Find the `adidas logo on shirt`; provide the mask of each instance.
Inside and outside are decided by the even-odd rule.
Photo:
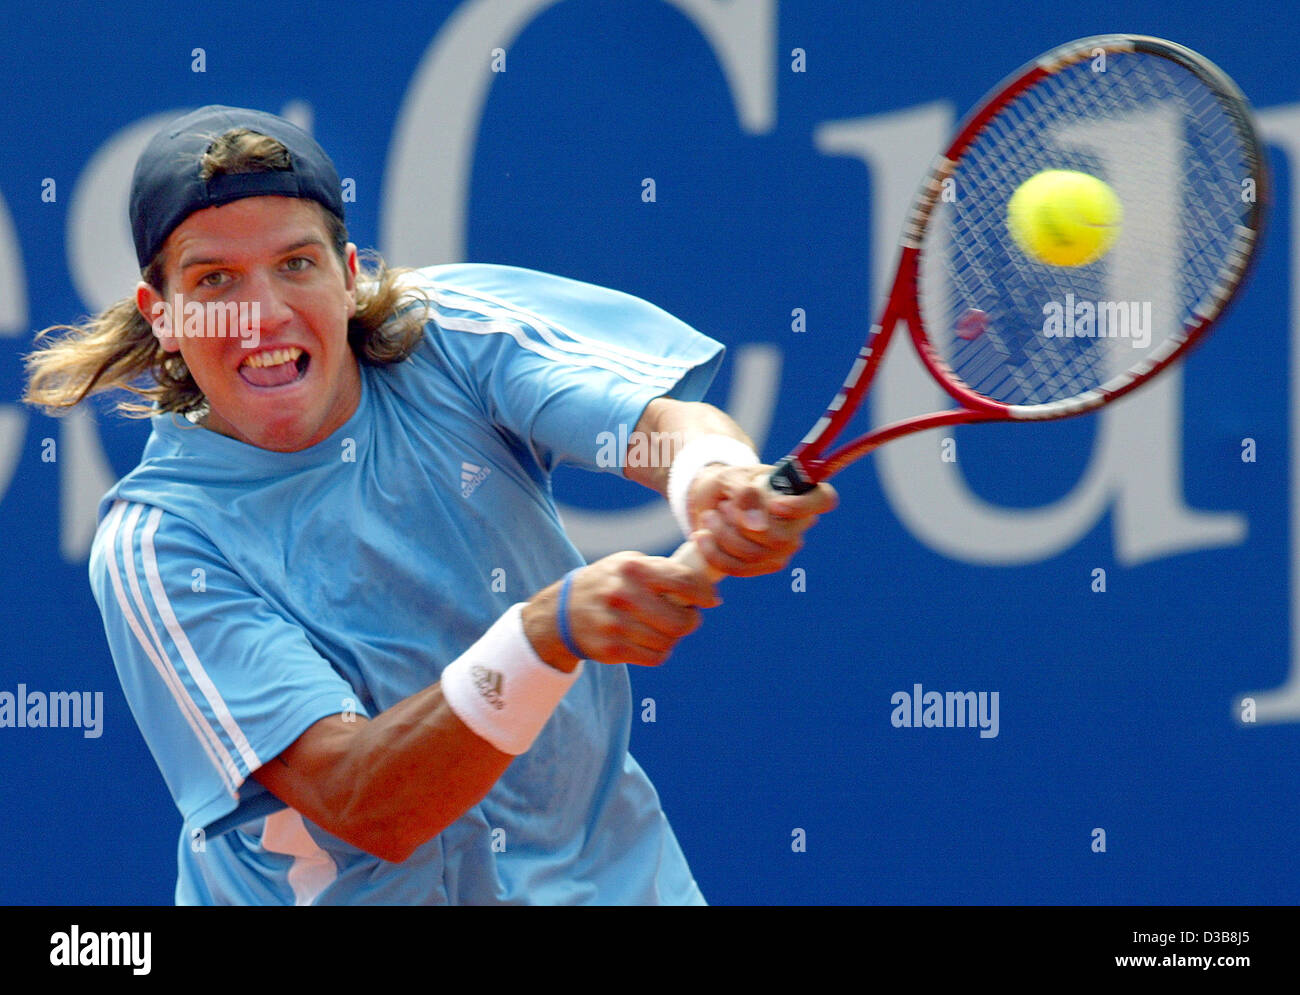
[[[470,673],[473,684],[486,701],[493,707],[498,710],[505,708],[503,697],[503,678],[501,674],[480,665],[474,665],[471,669]]]
[[[461,462],[461,492],[463,497],[469,498],[483,481],[492,472],[490,467],[479,466],[469,462]]]

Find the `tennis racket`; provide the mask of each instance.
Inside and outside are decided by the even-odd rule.
[[[1240,287],[1259,241],[1265,198],[1265,166],[1250,108],[1232,80],[1207,59],[1177,44],[1146,36],[1107,35],[1080,39],[1047,52],[1000,83],[963,122],[920,186],[901,237],[897,270],[887,302],[829,407],[793,452],[776,466],[769,483],[779,492],[801,494],[891,440],[928,429],[977,422],[1054,420],[1091,412],[1119,399],[1166,370],[1205,337]],[[1038,261],[1021,250],[1007,227],[1007,204],[1019,185],[1044,170],[1075,170],[1100,178],[1116,192],[1123,209],[1123,223],[1108,253],[1086,266],[1057,266]],[[866,396],[892,334],[905,323],[919,358],[958,407],[899,421],[831,448]],[[717,579],[689,540],[673,555]]]

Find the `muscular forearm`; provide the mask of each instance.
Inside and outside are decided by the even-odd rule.
[[[481,800],[513,759],[472,732],[448,705],[438,684],[405,699],[372,720],[357,716],[334,715],[318,721],[285,751],[254,774],[262,784],[314,822],[348,842],[386,860],[399,862]]]
[[[671,455],[698,436],[714,434],[730,436],[753,448],[752,441],[727,414],[709,404],[698,402],[682,402],[667,398],[657,398],[646,407],[631,438],[625,461],[625,477],[665,495],[667,491],[668,472],[671,461],[661,458],[669,447],[672,451]],[[636,459],[635,447],[640,438],[643,452],[655,458],[644,460]],[[664,440],[671,440],[671,447],[664,446]]]
[[[508,705],[517,695],[499,695],[488,715],[508,715],[505,739],[491,717],[484,721],[475,674],[483,666],[501,673],[509,690],[525,695],[540,673],[572,673],[579,662],[554,634],[555,584],[529,602],[516,622],[509,611],[480,641],[443,673],[441,682],[410,696],[374,718],[337,715],[320,720],[256,775],[268,789],[330,832],[375,855],[398,862],[478,803],[545,721],[550,709],[517,713]],[[561,695],[568,684],[543,676],[542,683]]]

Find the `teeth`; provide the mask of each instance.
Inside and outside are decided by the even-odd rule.
[[[289,347],[259,352],[247,358],[243,363],[249,366],[260,368],[274,366],[297,361],[304,351],[296,347]]]

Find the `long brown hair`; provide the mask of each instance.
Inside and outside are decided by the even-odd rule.
[[[116,409],[128,417],[141,418],[167,412],[189,415],[205,411],[207,402],[179,352],[165,351],[131,296],[78,324],[50,326],[36,335],[37,349],[25,357],[29,380],[22,400],[55,414],[67,410],[94,394],[117,389],[130,394],[117,402]],[[404,277],[411,270],[388,267],[376,253],[361,253],[356,312],[349,322],[347,338],[357,360],[370,366],[402,362],[416,349],[423,334],[425,296]],[[288,151],[276,140],[241,127],[215,137],[199,163],[202,179],[224,174],[286,170],[291,166]],[[332,246],[342,265],[346,266],[347,230],[343,220],[321,207]],[[142,272],[142,279],[165,296],[166,247],[158,252]]]

